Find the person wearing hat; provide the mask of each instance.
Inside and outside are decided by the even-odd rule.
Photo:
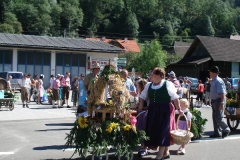
[[[226,89],[224,81],[218,76],[219,72],[220,74],[218,66],[214,66],[209,69],[210,77],[212,80],[210,91],[210,94],[212,106],[212,112],[213,112],[212,116],[213,120],[214,134],[210,135],[210,139],[211,138],[221,137],[224,138],[228,136],[230,132],[230,130],[223,117],[226,99]]]
[[[168,80],[172,82],[176,88],[177,88],[181,87],[180,82],[177,80],[176,75],[172,70],[169,74],[168,72],[168,77],[169,75]]]
[[[92,73],[87,74],[84,79],[84,88],[86,92],[88,91],[88,87],[90,82],[91,82],[91,80],[95,79],[98,75],[100,71],[100,67],[99,63],[94,63],[92,66]]]

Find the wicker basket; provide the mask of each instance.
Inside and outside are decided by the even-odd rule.
[[[189,143],[189,142],[191,138],[192,136],[193,138],[193,133],[189,132],[191,131],[178,129],[178,123],[181,116],[179,115],[177,119],[176,126],[176,130],[174,130],[170,131],[170,133],[174,143],[178,145],[184,145],[188,143]],[[184,118],[185,116],[186,122],[187,124],[188,122],[187,123],[187,118],[183,113]]]

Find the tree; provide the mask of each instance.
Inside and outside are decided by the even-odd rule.
[[[36,8],[37,12],[37,19],[35,21],[36,29],[40,35],[47,35],[50,29],[50,27],[52,24],[52,20],[50,15],[51,11],[50,4],[48,1],[49,0],[30,0],[31,4],[33,4],[34,8]]]
[[[207,37],[208,36],[214,36],[215,32],[213,27],[212,26],[211,20],[209,16],[205,17],[207,18],[206,25],[206,29],[205,29]]]
[[[56,2],[52,2],[51,4],[50,2],[51,10],[50,15],[52,19],[52,25],[50,27],[50,31],[49,29],[50,35],[55,36],[59,36],[63,35],[62,32],[63,34],[63,30],[61,28],[61,23],[60,18],[62,10],[61,6],[57,3]]]
[[[132,37],[133,38],[134,38],[138,35],[138,31],[139,27],[138,21],[136,16],[135,13],[134,13],[129,10],[127,12],[123,11],[122,16],[122,20],[119,25],[122,26],[121,33],[127,34],[128,35]]]
[[[233,26],[231,26],[231,35],[239,35],[235,27]]]
[[[66,0],[62,0],[60,1],[60,5],[64,10],[65,11],[61,13],[61,27],[65,29],[66,29],[67,33],[66,36],[71,37],[75,36],[77,35],[78,27],[81,26],[83,19],[83,13],[81,8],[79,8],[80,5],[78,0],[70,0],[72,1]]]
[[[13,29],[13,33],[18,33],[18,34],[22,32],[22,26],[21,24],[17,19],[15,15],[16,14],[14,14],[10,12],[5,12],[4,15],[4,23],[12,26],[10,30],[12,33],[12,29]]]
[[[141,49],[141,53],[137,56],[135,61],[134,62],[134,68],[138,71],[143,72],[143,74],[145,77],[147,73],[149,73],[153,68],[158,66],[159,67],[165,68],[166,67],[167,53],[168,52],[163,51],[159,41],[155,40],[153,40],[150,42],[146,41]]]
[[[37,21],[36,21],[38,18],[38,12],[36,8],[31,4],[27,3],[22,3],[18,2],[20,3],[16,3],[12,12],[15,14],[19,22],[21,22],[23,30],[25,34],[39,34],[38,30]]]
[[[14,33],[14,30],[12,26],[8,24],[4,23],[2,24],[0,24],[0,32],[3,33]]]

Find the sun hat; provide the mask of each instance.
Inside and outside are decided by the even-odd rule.
[[[95,68],[97,69],[98,68],[100,68],[100,67],[99,63],[95,63],[92,65],[92,69],[96,69]]]
[[[172,70],[169,74],[168,72],[168,75],[175,78],[176,76],[176,75]]]

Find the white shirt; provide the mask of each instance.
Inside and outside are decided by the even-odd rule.
[[[168,93],[171,98],[171,100],[174,100],[179,98],[179,96],[177,94],[177,90],[172,82],[164,80],[162,80],[161,83],[155,86],[156,85],[152,85],[151,88],[155,90],[160,88],[162,87],[164,82],[166,81],[166,85]],[[139,98],[141,98],[145,100],[149,99],[148,98],[148,89],[150,85],[153,82],[149,82],[145,85],[144,89],[139,96]]]
[[[184,113],[187,112],[187,115],[186,116],[188,121],[191,121],[192,117],[192,113],[187,109],[184,109],[183,111]],[[179,111],[177,110],[175,110],[175,114],[179,114]]]
[[[30,88],[31,80],[28,78],[24,79],[22,81],[21,87],[23,87]]]
[[[53,83],[55,79],[54,77],[52,78],[50,78],[50,87],[52,90],[53,86]]]

